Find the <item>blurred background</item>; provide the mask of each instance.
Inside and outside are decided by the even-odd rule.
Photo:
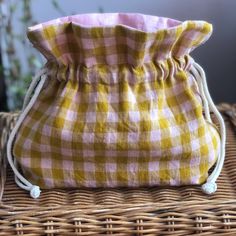
[[[74,14],[86,13],[127,12],[135,12],[172,18],[180,20],[205,20],[213,24],[214,30],[213,34],[209,41],[195,50],[192,54],[196,61],[202,65],[207,75],[209,89],[215,103],[223,102],[236,103],[236,0],[230,0],[225,1],[221,0],[128,0],[121,0],[117,1],[113,0],[88,0],[84,1],[80,0],[0,0],[0,111],[15,110],[21,109],[24,96],[33,75],[45,62],[41,56],[31,45],[28,41],[26,35],[27,27],[35,24],[59,17]]]

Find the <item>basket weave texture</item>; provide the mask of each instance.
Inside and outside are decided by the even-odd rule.
[[[205,195],[198,186],[168,187],[134,188],[96,189],[62,189],[44,190],[39,199],[34,199],[30,198],[28,193],[18,188],[15,183],[13,173],[7,165],[6,154],[6,142],[10,132],[14,125],[19,113],[0,113],[0,179],[0,235],[46,235],[50,236],[59,235],[236,235],[236,105],[220,104],[218,107],[224,117],[227,129],[226,159],[223,170],[217,182],[218,186],[217,192],[213,195]]]

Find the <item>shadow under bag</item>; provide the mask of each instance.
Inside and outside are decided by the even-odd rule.
[[[211,36],[212,25],[203,21],[179,21],[167,18],[131,13],[108,13],[104,14],[87,14],[64,17],[28,28],[28,36],[34,47],[38,49],[47,59],[45,66],[33,80],[26,95],[21,115],[9,138],[7,149],[8,159],[16,177],[16,182],[20,187],[30,191],[31,196],[35,198],[39,197],[41,188],[90,187],[128,187],[166,185],[176,186],[202,184],[203,191],[210,194],[216,191],[216,181],[223,166],[225,149],[225,128],[223,120],[212,101],[208,91],[204,71],[189,55],[192,50],[204,42]],[[219,124],[219,130],[211,119],[210,111],[214,112]],[[208,177],[208,170],[214,166],[213,172]]]

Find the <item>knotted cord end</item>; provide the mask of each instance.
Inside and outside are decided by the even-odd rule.
[[[205,193],[210,195],[211,194],[215,193],[217,189],[217,184],[214,182],[206,182],[206,183],[202,185],[202,191]]]
[[[30,196],[35,199],[39,197],[41,192],[40,188],[38,187],[40,186],[32,185],[31,189],[30,190]]]

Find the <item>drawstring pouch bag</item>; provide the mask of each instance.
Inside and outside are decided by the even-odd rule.
[[[29,191],[33,198],[39,197],[41,188],[119,187],[201,185],[204,192],[211,194],[216,191],[216,181],[223,166],[225,151],[225,128],[223,119],[213,103],[208,91],[204,71],[189,54],[194,49],[208,39],[212,32],[212,25],[203,21],[179,21],[167,18],[131,13],[107,13],[105,14],[86,14],[64,17],[31,27],[28,31],[28,36],[34,47],[44,55],[47,61],[44,67],[33,80],[26,95],[22,111],[8,141],[7,150],[8,161],[15,174],[16,183],[22,188]],[[219,130],[211,119],[210,112],[214,112],[219,124]],[[208,177],[208,173],[211,166],[213,170]]]

